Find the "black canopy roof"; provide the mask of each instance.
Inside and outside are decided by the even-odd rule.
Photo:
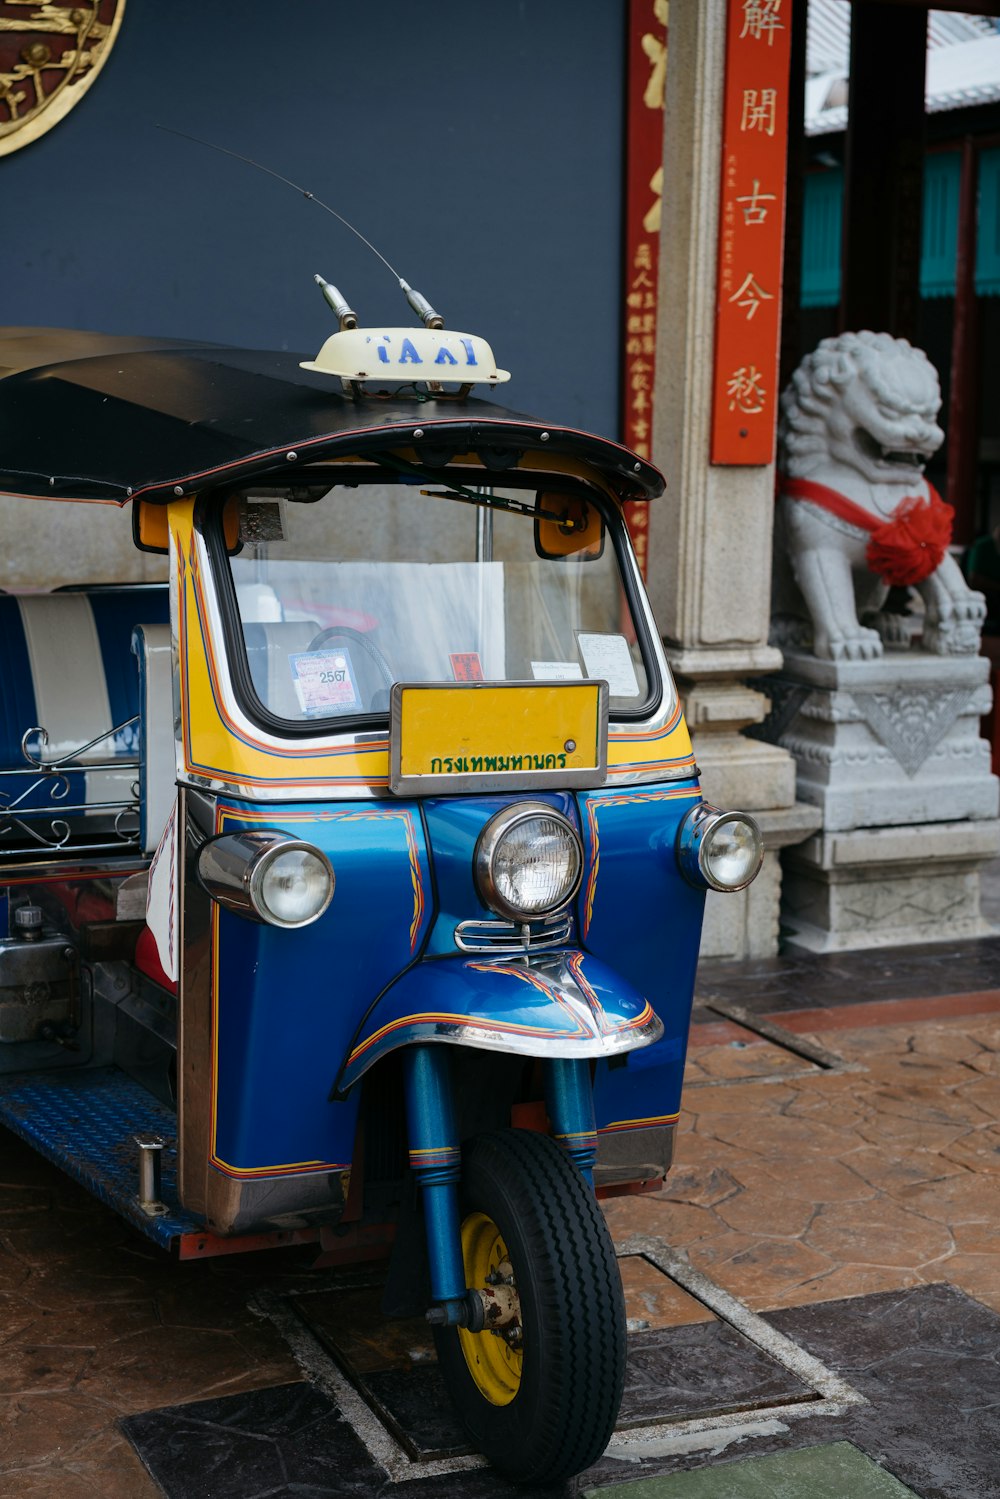
[[[299,369],[300,354],[246,350],[218,345],[51,329],[0,328],[0,491],[27,496],[126,502],[134,496],[161,502],[222,480],[255,477],[346,453],[362,456],[401,447],[418,448],[436,466],[452,453],[474,451],[501,468],[512,452],[528,447],[577,456],[603,472],[623,498],[648,499],[661,493],[665,482],[655,467],[614,441],[524,416],[482,399],[417,401],[368,394],[356,400],[342,394],[338,383]]]

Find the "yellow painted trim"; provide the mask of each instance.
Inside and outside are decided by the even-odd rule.
[[[322,745],[272,736],[250,724],[237,709],[209,618],[209,604],[199,545],[193,526],[194,499],[173,501],[168,507],[171,544],[175,561],[177,626],[181,693],[182,766],[189,776],[243,786],[249,789],[318,790],[331,796],[344,787],[384,788],[389,784],[389,738],[373,740],[361,747],[335,738]],[[608,778],[661,769],[667,774],[695,774],[695,762],[687,729],[679,704],[668,724],[653,728],[613,727],[608,737]]]
[[[605,1134],[614,1132],[645,1129],[676,1124],[679,1119],[679,1111],[663,1116],[653,1116],[612,1122],[599,1128],[597,1134]]]

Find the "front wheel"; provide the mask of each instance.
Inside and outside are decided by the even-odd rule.
[[[474,1137],[463,1150],[462,1239],[467,1285],[474,1289],[512,1287],[517,1314],[498,1330],[435,1329],[438,1359],[449,1395],[476,1445],[504,1475],[516,1481],[556,1483],[580,1472],[601,1456],[613,1431],[623,1390],[626,1344],[624,1299],[615,1253],[605,1221],[582,1176],[550,1138],[534,1132],[511,1130]]]

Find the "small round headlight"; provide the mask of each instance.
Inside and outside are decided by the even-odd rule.
[[[741,812],[723,812],[702,802],[687,814],[678,830],[677,857],[682,872],[691,884],[722,891],[738,891],[750,884],[760,869],[764,853],[762,836],[754,819]]]
[[[319,918],[331,902],[335,885],[334,870],[326,855],[312,845],[272,829],[259,829],[221,835],[206,842],[198,853],[198,879],[216,902],[244,917],[283,927],[301,927]]]
[[[507,919],[522,921],[553,913],[567,904],[575,894],[581,881],[583,860],[580,838],[567,818],[544,802],[524,802],[504,809],[488,822],[478,840],[474,861],[477,888],[485,904]]]
[[[732,889],[741,888],[753,878],[759,866],[762,852],[760,838],[756,825],[740,818],[734,818],[716,825],[707,837],[702,856],[713,883],[719,888]]]
[[[262,858],[254,868],[250,884],[250,899],[263,918],[273,924],[288,927],[298,927],[312,922],[327,908],[333,893],[333,876],[328,860],[316,850],[302,844],[278,849]]]

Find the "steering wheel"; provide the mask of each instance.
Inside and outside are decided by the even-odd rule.
[[[334,625],[320,630],[307,646],[308,652],[313,652],[337,638],[358,646],[374,665],[385,687],[391,690],[395,680],[393,673],[382,653],[364,633],[348,625]]]

